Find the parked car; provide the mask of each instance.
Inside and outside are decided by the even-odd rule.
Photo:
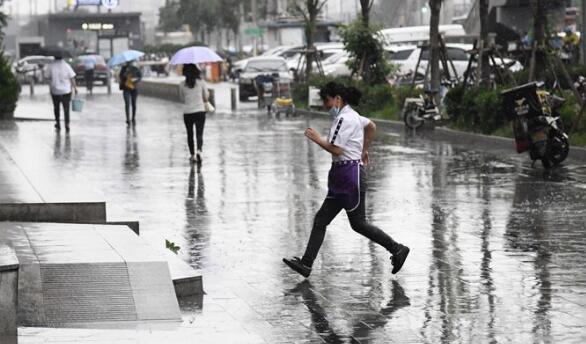
[[[299,47],[289,45],[283,45],[279,46],[269,49],[258,56],[268,57],[272,56],[285,57],[288,50],[294,49]],[[232,69],[233,77],[237,78],[248,62],[252,58],[247,58],[237,61],[232,64]]]
[[[421,60],[418,72],[425,73],[429,57],[429,50],[425,50],[421,53],[421,48],[413,45],[403,45],[401,46],[390,46],[385,48],[386,52],[386,56],[389,61],[398,68],[398,74],[406,74],[414,71],[420,55],[421,54]],[[447,43],[446,48],[448,59],[452,61],[458,77],[461,78],[467,69],[470,57],[470,52],[474,47],[469,44]],[[513,73],[523,69],[522,64],[518,61],[506,58],[502,61],[496,58],[496,62],[500,65],[503,63],[508,66]],[[453,71],[450,66],[450,73],[453,73]],[[489,62],[492,66],[492,61]],[[473,67],[476,65],[473,62]]]
[[[302,73],[305,69],[306,64],[305,59],[306,55],[305,51],[305,47],[300,47],[295,50],[291,50],[287,53],[290,53],[291,57],[287,58],[287,63],[289,70],[295,73]],[[316,49],[319,56],[320,61],[323,67],[325,60],[337,53],[343,52],[343,49],[338,47],[333,47],[316,45]],[[318,66],[315,60],[313,63],[313,70],[317,70]]]
[[[110,77],[109,74],[109,70],[103,57],[99,55],[81,55],[74,59],[73,64],[73,68],[76,74],[76,82],[80,83],[85,83],[84,77],[85,71],[85,66],[84,61],[87,59],[93,59],[95,63],[94,76],[94,81],[101,81],[105,85],[107,84]]]
[[[240,75],[238,83],[239,83],[239,97],[241,101],[248,100],[249,97],[258,95],[255,86],[255,81],[256,77],[262,75],[277,76],[282,79],[292,80],[292,76],[288,69],[285,59],[279,57],[269,56],[267,57],[262,56],[258,57],[250,58],[247,62]]]
[[[340,76],[351,76],[351,71],[346,62],[349,60],[349,54],[346,50],[342,50],[335,53],[322,61],[324,71],[324,75],[337,77]]]
[[[28,78],[33,77],[35,83],[42,83],[46,82],[48,76],[46,66],[54,61],[54,57],[48,56],[35,55],[25,57],[13,63],[12,68],[16,75],[18,80],[23,83],[28,82]]]

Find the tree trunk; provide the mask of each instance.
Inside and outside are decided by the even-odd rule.
[[[360,0],[361,10],[361,23],[364,28],[368,29],[369,25],[370,15],[370,11],[372,4],[372,0]],[[368,62],[371,58],[368,53],[365,52],[362,56],[361,60],[359,64],[360,68],[359,70],[359,74],[362,78],[364,80],[368,82],[370,79],[369,73]]]
[[[305,27],[306,35],[306,58],[305,81],[309,80],[312,70],[314,58],[314,35],[315,31],[319,0],[306,0],[307,7],[309,20]]]
[[[534,32],[534,40],[536,44],[536,48],[534,56],[534,62],[535,78],[539,79],[543,74],[546,69],[546,58],[545,54],[546,50],[546,36],[547,18],[545,4],[546,0],[532,0],[531,4],[533,9],[534,19],[533,34]]]
[[[490,84],[490,76],[489,57],[485,50],[489,47],[488,40],[488,12],[489,0],[480,0],[479,3],[480,31],[480,42],[483,42],[480,45],[478,59],[479,62],[478,67],[481,72],[481,83],[484,87],[488,87]]]
[[[372,0],[360,0],[362,21],[364,26],[367,27],[369,26],[370,12],[370,11],[372,4]]]
[[[440,56],[439,45],[439,27],[440,15],[442,0],[430,0],[429,5],[431,10],[430,25],[430,61],[429,59],[431,74],[430,90],[435,92],[439,92],[440,84],[440,71],[439,60]]]

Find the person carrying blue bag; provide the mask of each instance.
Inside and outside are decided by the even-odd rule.
[[[328,193],[321,207],[315,216],[313,226],[305,252],[303,257],[283,258],[283,262],[295,271],[305,277],[310,275],[313,263],[316,258],[325,237],[326,228],[342,209],[346,210],[350,224],[353,230],[385,248],[391,253],[392,273],[396,274],[402,267],[410,251],[408,247],[396,242],[388,235],[379,228],[368,223],[365,216],[366,172],[364,166],[369,163],[369,156],[368,151],[376,130],[376,126],[373,122],[357,113],[350,105],[358,105],[362,94],[354,87],[347,87],[335,82],[330,82],[320,90],[320,95],[326,108],[330,108],[330,113],[335,117],[328,136],[323,138],[314,128],[307,128],[304,135],[332,155],[332,163],[328,178]]]

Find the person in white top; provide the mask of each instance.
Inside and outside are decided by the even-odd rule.
[[[56,121],[55,128],[60,131],[60,106],[63,105],[65,126],[67,133],[70,129],[69,125],[70,115],[70,105],[72,89],[77,95],[77,87],[75,81],[75,73],[69,64],[64,61],[62,55],[57,54],[53,63],[49,66],[48,71],[50,78],[50,91],[52,98],[55,121]]]
[[[206,117],[205,102],[208,102],[209,94],[205,81],[201,79],[201,72],[195,64],[185,64],[183,67],[183,74],[185,77],[185,81],[181,83],[180,88],[181,93],[184,100],[183,108],[184,118],[187,134],[187,140],[190,153],[190,161],[201,164],[202,160],[203,135]],[[195,152],[194,141],[194,124],[197,143],[197,152]]]
[[[410,250],[407,246],[397,243],[388,235],[379,228],[368,223],[365,217],[366,172],[364,168],[369,162],[368,150],[376,132],[376,125],[368,119],[359,115],[350,105],[357,105],[361,97],[360,91],[353,87],[347,87],[335,82],[330,82],[319,92],[325,107],[330,108],[335,117],[329,133],[327,137],[323,137],[313,128],[306,129],[305,134],[309,139],[317,144],[332,155],[332,164],[328,178],[328,193],[320,209],[315,216],[312,230],[306,250],[302,258],[296,257],[283,259],[284,263],[297,272],[306,277],[310,275],[313,263],[324,240],[326,228],[342,209],[345,209],[351,226],[353,230],[387,249],[391,254],[391,260],[393,267],[392,273],[396,274],[401,268]]]

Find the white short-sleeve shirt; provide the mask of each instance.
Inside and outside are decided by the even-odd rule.
[[[332,156],[333,161],[336,162],[350,160],[360,160],[362,157],[362,153],[364,141],[364,129],[368,124],[370,119],[361,116],[349,106],[347,105],[342,108],[334,120],[328,136],[328,142],[342,148],[343,153],[339,156]]]
[[[48,71],[51,79],[50,86],[51,94],[56,95],[63,95],[71,93],[72,89],[71,79],[76,75],[70,65],[63,60],[57,60],[50,64]]]

